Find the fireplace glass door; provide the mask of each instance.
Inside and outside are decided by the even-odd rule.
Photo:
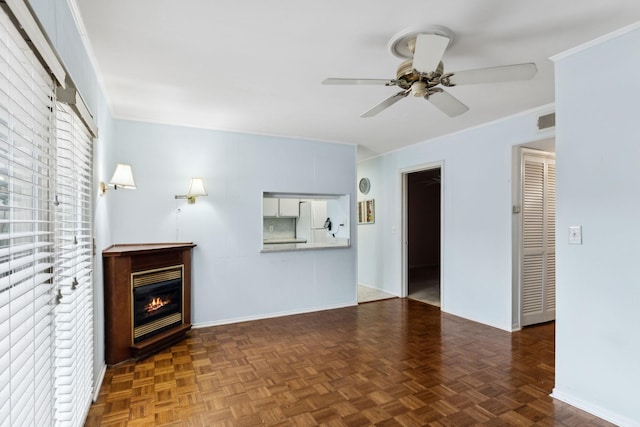
[[[136,286],[134,278],[132,314],[133,319],[133,342],[137,343],[182,323],[183,296],[182,281],[182,276],[157,282],[148,279],[153,279],[153,273],[150,273],[142,282]]]

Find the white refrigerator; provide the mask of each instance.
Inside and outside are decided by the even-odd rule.
[[[300,215],[296,223],[296,238],[301,239],[306,239],[308,243],[324,243],[328,242],[328,235],[327,230],[323,227],[327,217],[327,204],[325,200],[304,201],[300,203]]]

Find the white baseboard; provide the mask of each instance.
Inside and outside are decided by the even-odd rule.
[[[97,401],[98,397],[106,372],[107,367],[104,363],[95,381],[92,401],[95,402]]]
[[[211,322],[206,322],[192,323],[192,328],[195,329],[213,326],[217,326],[236,323],[280,317],[299,314],[302,314],[320,311],[349,307],[357,305],[357,300],[352,304],[342,304],[310,308],[299,310],[285,311],[281,312],[269,313],[261,315],[224,319]]]
[[[619,426],[632,427],[636,427],[640,426],[640,421],[629,419],[620,415],[586,401],[583,400],[554,388],[551,394],[552,398],[559,400],[598,417],[604,420]]]

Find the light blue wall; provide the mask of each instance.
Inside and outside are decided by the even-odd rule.
[[[512,146],[549,137],[549,133],[537,133],[536,123],[538,115],[549,110],[549,105],[516,116],[458,133],[411,146],[358,164],[358,179],[365,176],[371,180],[371,192],[366,196],[359,195],[359,199],[374,198],[376,209],[375,225],[359,225],[358,282],[401,296],[402,289],[402,173],[426,165],[442,162],[443,215],[442,220],[442,271],[443,281],[441,301],[443,311],[506,330],[512,330],[514,318],[512,268],[513,245],[512,240]]]
[[[553,395],[621,425],[640,425],[640,408],[638,394],[640,379],[640,257],[638,220],[640,216],[640,125],[638,103],[640,92],[640,57],[637,50],[640,45],[640,24],[633,30],[561,58],[556,61],[557,155],[557,281],[556,382]],[[567,245],[568,228],[572,225],[582,225],[583,245]],[[611,71],[611,77],[602,81],[603,67]]]
[[[115,135],[117,160],[132,164],[138,189],[134,191],[123,190],[110,194],[117,214],[112,225],[114,241],[118,243],[192,241],[198,245],[194,250],[193,281],[193,323],[200,326],[356,304],[356,254],[355,241],[351,248],[271,253],[259,253],[262,246],[262,192],[348,194],[354,201],[356,163],[354,146],[316,142],[117,120]],[[188,206],[185,200],[175,200],[173,195],[186,193],[190,177],[203,177],[209,195]],[[350,221],[355,221],[355,213],[352,209]],[[355,232],[352,226],[351,238],[355,240]]]

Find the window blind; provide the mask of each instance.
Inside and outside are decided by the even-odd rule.
[[[56,198],[56,252],[55,282],[60,291],[61,298],[55,312],[56,336],[55,370],[56,422],[63,425],[82,426],[91,403],[93,370],[93,236],[92,214],[93,148],[88,130],[69,106],[58,102],[56,115],[57,141]]]
[[[21,37],[3,10],[0,14],[0,426],[51,425],[53,417],[53,340],[52,311],[55,295],[52,289],[54,255],[54,222],[51,203],[53,198],[55,163],[55,142],[51,135],[54,121],[53,82]]]
[[[55,412],[56,424],[68,426],[82,426],[91,403],[93,370],[93,298],[92,181],[93,159],[91,138],[87,129],[69,105],[58,102],[56,116],[57,139],[56,206],[55,282],[61,297],[55,311],[55,335],[56,339],[55,362]]]

